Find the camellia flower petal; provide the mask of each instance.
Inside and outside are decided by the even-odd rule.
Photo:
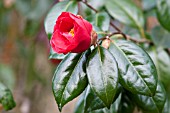
[[[50,43],[52,48],[55,52],[60,53],[67,54],[68,52],[77,53],[83,52],[89,48],[91,44],[91,40],[92,26],[91,24],[80,16],[79,15],[75,15],[69,12],[62,12],[62,13],[58,18],[54,27],[54,29]]]

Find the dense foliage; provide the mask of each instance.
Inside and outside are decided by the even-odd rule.
[[[58,0],[50,10],[47,15],[44,21],[44,26],[49,40],[51,40],[57,18],[61,15],[62,12],[70,12],[76,15],[80,15],[93,25],[93,30],[97,33],[98,37],[97,41],[91,45],[89,49],[81,53],[57,54],[51,47],[50,52],[49,59],[56,60],[62,60],[56,68],[52,82],[52,90],[60,112],[66,104],[79,96],[74,112],[77,113],[131,113],[135,112],[152,113],[170,113],[170,81],[170,11],[170,0],[85,0]],[[29,37],[36,36],[41,23],[43,22],[43,14],[53,1],[45,1],[47,0],[32,2],[32,0],[28,1],[16,0],[15,6],[15,11],[24,17],[23,21],[27,23],[22,26],[25,30],[18,32],[19,36],[28,38],[31,46],[26,48],[25,47],[25,41],[22,45],[18,40],[20,54],[23,54],[23,59],[29,63],[28,70],[29,80],[33,79],[37,79],[39,82],[43,80],[35,70],[34,61],[35,57],[34,42],[35,41]],[[10,81],[12,77],[8,68],[0,65],[0,109],[9,110],[15,107],[15,103],[11,91],[14,81]],[[8,34],[5,24],[9,22],[11,9],[5,10],[2,2],[0,2],[0,19],[2,19],[0,28],[2,29],[0,32],[1,40],[0,44],[3,45],[6,35],[3,34]],[[24,59],[28,57],[28,61]],[[17,18],[18,22],[21,20]],[[33,6],[29,4],[34,4]],[[42,33],[41,31],[38,35]],[[29,83],[33,85],[30,81]]]
[[[100,0],[96,2],[95,0],[87,0],[77,1],[62,1],[53,6],[46,18],[45,25],[46,32],[50,39],[53,32],[53,27],[58,16],[63,12],[69,12],[81,15],[92,24],[94,30],[98,35],[97,46],[92,45],[90,49],[82,53],[70,53],[62,56],[63,60],[56,69],[53,79],[53,92],[60,111],[61,111],[63,106],[81,94],[75,109],[75,113],[115,113],[122,112],[130,113],[140,111],[148,113],[154,112],[155,113],[168,113],[168,107],[169,103],[164,86],[168,91],[168,82],[170,77],[168,62],[170,61],[169,52],[170,41],[169,30],[170,2],[167,0],[161,0],[153,1],[143,0],[142,4],[129,0]],[[156,16],[160,23],[151,28],[146,24],[150,16]],[[61,55],[54,52],[50,54],[50,58],[61,59]]]

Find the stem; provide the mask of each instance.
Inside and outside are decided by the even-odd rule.
[[[153,42],[147,39],[140,39],[142,40],[135,39],[131,37],[128,35],[126,35],[127,39],[132,41],[136,43],[144,43],[153,44]],[[118,35],[119,38],[123,38],[122,35]]]
[[[114,32],[110,34],[99,39],[98,41],[102,40],[107,39],[107,38],[117,34],[120,34],[120,32]],[[121,35],[123,36],[122,33]]]
[[[113,33],[112,33],[104,37],[99,39],[98,41],[106,39],[108,37],[110,37],[117,34],[120,34],[122,38],[125,38],[126,40],[130,40],[137,43],[147,43],[152,44],[154,43],[149,40],[147,40],[144,32],[143,28],[140,28],[139,26],[140,33],[143,38],[144,39],[138,40],[133,38],[128,35],[126,35],[116,26],[111,22],[110,21],[110,25],[116,30],[118,31]],[[82,0],[83,3],[95,12],[98,13],[98,10],[97,10],[89,4],[88,4],[87,0]]]
[[[154,43],[149,40],[145,39],[140,39],[142,40],[135,39],[131,37],[128,35],[126,35],[128,41],[129,40],[130,40],[136,43],[145,43],[152,44]],[[112,37],[110,36],[116,35],[120,38],[124,38],[124,36],[118,32],[113,32],[115,33],[112,33],[99,39],[98,41],[104,40],[108,38],[106,37]],[[169,52],[170,54],[170,51]]]
[[[87,6],[91,9],[96,13],[99,12],[89,4],[88,4],[87,0],[82,0],[83,3],[87,5],[85,6]]]
[[[113,28],[119,32],[119,34],[122,34],[125,39],[127,39],[126,35],[117,27],[111,22],[110,23],[110,24]],[[98,11],[89,4],[88,4],[87,0],[82,0],[83,3],[87,5],[85,6],[87,6],[95,12],[98,13]]]
[[[110,21],[110,25],[118,31],[121,32],[121,30],[117,27],[111,22]]]

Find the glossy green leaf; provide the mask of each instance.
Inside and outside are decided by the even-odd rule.
[[[78,100],[75,106],[74,113],[84,113],[84,98],[86,93],[86,89],[80,96],[78,99]]]
[[[144,26],[144,19],[142,11],[130,0],[107,0],[105,5],[107,10],[111,16],[123,23],[130,26],[140,29]]]
[[[170,48],[170,32],[169,32],[165,30],[160,26],[157,26],[153,28],[151,32],[151,37],[155,45],[159,47]]]
[[[80,97],[76,105],[74,113],[110,113],[110,111],[106,108],[104,104],[99,98],[100,97],[97,97],[91,89],[89,85]],[[88,108],[88,112],[87,110]]]
[[[94,24],[103,30],[103,31],[107,31],[109,28],[110,23],[110,19],[109,15],[105,12],[100,12],[96,14],[96,19],[95,23],[97,24]]]
[[[157,83],[157,74],[155,66],[153,62],[147,53],[141,48],[135,44],[129,41],[123,40],[114,40],[113,43],[111,43],[109,50],[115,58],[118,64],[118,67],[120,72],[119,81],[125,89],[126,89],[134,93],[137,93],[151,96],[155,94]]]
[[[101,107],[99,110],[99,108],[95,110],[90,112],[90,111],[87,113],[132,113],[133,109],[134,111],[134,106],[129,98],[125,95],[122,96],[122,94],[119,94],[117,99],[115,99],[115,100],[112,104],[109,110],[107,107],[102,108],[104,107]]]
[[[84,106],[84,113],[88,113],[93,111],[101,109],[106,107],[102,100],[94,93],[90,87],[91,86],[88,86],[86,92],[86,94],[84,98],[84,103],[85,101]]]
[[[170,101],[168,97],[167,96],[166,100],[163,111],[162,113],[169,113],[170,109]]]
[[[157,17],[160,23],[163,27],[169,31],[170,31],[170,1],[168,0],[157,0]]]
[[[53,6],[52,8],[48,14],[45,20],[44,26],[45,24],[45,30],[48,35],[53,33],[53,29],[57,19],[59,15],[63,12],[70,12],[74,14],[77,14],[78,13],[78,9],[77,2],[75,1],[62,1],[64,2],[60,2]]]
[[[119,107],[121,104],[122,94],[119,94],[117,99],[115,101],[111,106],[110,109],[110,113],[118,113],[118,112],[120,108]]]
[[[157,69],[158,74],[160,79],[164,84],[164,85],[166,88],[167,89],[169,88],[170,82],[169,83],[170,79],[170,57],[166,52],[166,51],[160,48],[161,49],[154,50],[150,52],[149,53],[155,64]]]
[[[142,95],[131,95],[132,97],[140,108],[142,109],[144,113],[162,113],[162,109],[163,110],[166,99],[166,94],[165,90],[163,86],[159,81],[158,83],[155,95],[152,97],[150,97]]]
[[[109,109],[105,108],[97,110],[90,112],[91,113],[110,113]]]
[[[60,111],[61,111],[62,107],[67,103],[76,97],[83,92],[86,87],[88,83],[86,73],[85,66],[86,68],[86,61],[88,54],[89,56],[89,51],[87,51],[79,54],[71,53],[66,56],[62,61],[57,68],[53,78],[53,82],[52,86],[53,92],[54,95]]]
[[[0,84],[0,102],[5,110],[10,110],[16,106],[16,104],[14,100],[11,92],[6,86],[1,83]]]
[[[66,53],[66,55],[62,54],[59,54],[53,51],[51,47],[50,52],[49,59],[57,59],[61,60],[65,58],[67,55]]]
[[[123,93],[122,93],[121,97],[122,95],[121,100],[121,101],[119,105],[118,112],[119,113],[133,113],[133,112],[135,108],[135,106],[132,100],[127,96],[125,92]]]
[[[120,82],[117,87],[117,89],[113,102],[115,102],[118,98],[122,92],[123,90],[123,88],[120,84]]]
[[[109,108],[112,103],[116,92],[118,81],[118,73],[117,64],[114,58],[108,50],[100,46],[98,46],[98,47],[94,49],[88,59],[87,64],[87,69],[86,67],[88,79],[90,85],[92,89],[96,94],[104,103],[108,108]]]
[[[89,85],[86,90],[86,94],[84,98],[84,113],[88,113],[103,112],[108,111],[108,112],[106,113],[110,112],[113,113],[114,110],[115,112],[116,113],[117,110],[118,112],[118,106],[119,106],[118,104],[121,97],[120,96],[121,90],[122,92],[122,86],[121,88],[120,83],[117,88],[117,89],[113,102],[115,102],[111,105],[110,110],[111,111],[109,111],[108,110],[102,100],[94,93],[90,87]]]

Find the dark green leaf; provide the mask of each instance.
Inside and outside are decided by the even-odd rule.
[[[88,113],[93,111],[101,109],[106,107],[102,100],[94,93],[90,87],[91,86],[88,86],[86,92],[86,94],[84,98],[84,103],[85,101],[84,106],[84,113]]]
[[[142,109],[144,113],[162,113],[162,109],[163,110],[166,99],[166,93],[163,86],[159,81],[158,83],[155,95],[152,97],[150,97],[142,95],[131,95],[132,97],[140,108]]]
[[[74,113],[84,113],[84,97],[86,93],[86,89],[80,96],[78,99],[78,100],[75,106]]]
[[[110,19],[109,15],[105,12],[100,12],[96,14],[96,26],[97,26],[103,30],[103,31],[107,31],[109,28],[110,23]]]
[[[52,87],[55,98],[59,108],[61,110],[62,108],[65,104],[73,99],[83,92],[86,87],[88,83],[86,73],[85,66],[86,68],[86,61],[88,54],[89,56],[89,51],[86,51],[86,52],[78,54],[72,53],[68,54],[62,61],[57,68],[52,82],[53,82]]]
[[[135,5],[131,0],[107,0],[106,5],[105,3],[106,8],[110,14],[112,16],[116,19],[125,24],[139,29],[140,30],[144,25],[144,18],[141,10],[136,6]]]
[[[165,30],[160,26],[157,26],[153,28],[151,32],[151,37],[155,45],[159,47],[170,48],[170,32],[168,32]]]
[[[157,0],[157,17],[160,23],[163,27],[169,31],[170,31],[170,1],[168,0]]]
[[[61,13],[65,11],[70,12],[74,14],[77,14],[78,13],[78,9],[77,2],[75,1],[62,1],[64,2],[60,2],[53,6],[49,13],[48,14],[45,20],[44,26],[45,24],[45,30],[48,35],[53,33],[53,29],[56,21],[58,17]]]
[[[108,108],[109,108],[113,101],[115,95],[118,82],[118,73],[117,64],[114,58],[109,51],[104,48],[100,46],[96,47],[98,48],[95,48],[89,57],[87,63],[87,69],[86,67],[88,79],[90,85],[92,89],[96,94],[104,103]]]
[[[49,59],[57,59],[61,60],[65,58],[67,55],[62,54],[58,54],[52,50],[52,49],[51,47],[50,52]]]
[[[160,48],[160,49],[149,52],[149,53],[155,64],[157,69],[158,74],[160,79],[164,84],[164,86],[167,88],[165,89],[169,88],[170,82],[169,83],[170,79],[170,58],[168,54],[164,50]]]
[[[91,113],[110,113],[109,109],[105,108],[97,110],[90,112]]]
[[[119,109],[119,107],[121,103],[122,94],[119,94],[118,97],[115,102],[111,105],[110,109],[110,113],[118,113]]]
[[[153,62],[147,53],[141,48],[135,44],[129,41],[121,40],[114,40],[109,49],[109,50],[115,58],[118,64],[118,66],[120,73],[119,80],[123,87],[132,92],[151,96],[155,94],[157,83],[157,75],[155,66]]]
[[[132,113],[134,109],[134,105],[128,97],[124,94],[122,95],[123,94],[119,94],[118,98],[114,100],[117,100],[113,103],[112,104],[110,108],[111,109],[107,109],[105,106],[105,108],[101,107],[101,108],[94,111],[88,113]]]
[[[91,113],[96,112],[101,112],[106,111],[108,110],[102,100],[94,93],[90,87],[91,86],[88,86],[86,92],[86,96],[85,94],[84,101],[85,101],[84,104],[85,113],[87,112],[87,113],[91,112],[89,113],[93,112]],[[117,90],[113,101],[115,101],[111,106],[110,110],[111,112],[112,113],[113,113],[114,110],[115,112],[118,111],[118,103],[120,99],[120,94],[122,90],[122,88],[119,83]]]
[[[117,100],[117,99],[121,93],[123,89],[123,87],[119,84],[118,83],[117,89],[113,102]]]
[[[84,92],[80,97],[76,105],[74,113],[110,113],[110,111],[106,108],[104,104],[99,98],[100,97],[97,97],[91,89],[89,85]]]
[[[16,104],[15,103],[11,92],[6,86],[1,83],[0,84],[0,102],[5,110],[10,110],[16,106]]]
[[[135,108],[135,106],[131,99],[127,96],[125,92],[123,93],[122,93],[121,97],[122,95],[121,100],[121,101],[119,105],[119,108],[117,113],[133,113],[133,112]]]
[[[170,109],[170,101],[168,97],[167,96],[166,100],[163,111],[162,113],[169,113]]]

